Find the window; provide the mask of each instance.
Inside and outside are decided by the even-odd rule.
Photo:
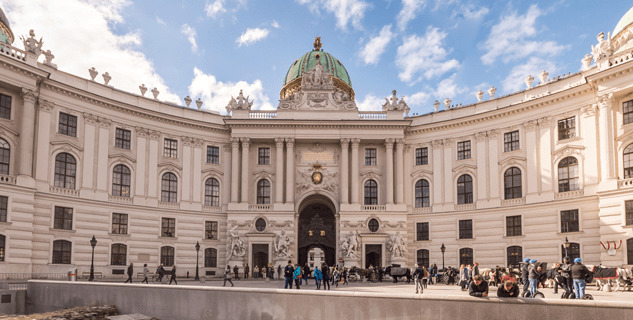
[[[417,251],[417,261],[418,266],[423,266],[428,269],[430,267],[429,250],[425,249],[420,249],[418,250]]]
[[[633,178],[633,144],[629,144],[625,149],[624,148],[623,155],[624,178],[624,179],[628,179]],[[7,162],[8,164],[8,160],[7,158]]]
[[[0,174],[9,175],[10,155],[10,146],[5,140],[1,139],[0,140]]]
[[[175,218],[162,218],[161,232],[161,236],[164,237],[175,237],[175,225],[176,223]]]
[[[515,236],[521,236],[522,234],[522,226],[521,217],[522,216],[519,215],[515,216],[510,216],[506,217],[506,236],[510,237]]]
[[[116,128],[115,135],[115,147],[123,149],[130,150],[131,148],[131,132],[132,131],[119,128]]]
[[[564,119],[558,121],[558,136],[559,140],[563,140],[575,137],[576,136],[575,131],[575,117],[572,117]]]
[[[428,148],[424,147],[425,148],[416,148],[415,152],[416,160],[416,165],[427,165],[428,163]]]
[[[570,261],[572,261],[576,258],[580,258],[580,244],[570,242],[569,245],[570,245],[568,249],[566,251],[563,244],[562,246],[561,244],[561,250],[562,258],[566,256],[570,258]]]
[[[117,213],[113,213],[112,218],[112,234],[127,234],[128,232],[128,214]]]
[[[626,225],[633,225],[633,200],[629,200],[625,201],[625,213]]]
[[[0,235],[0,261],[5,261],[5,243],[6,239],[4,235]]]
[[[365,151],[365,165],[368,166],[373,166],[377,165],[377,150],[374,148],[366,148]]]
[[[572,232],[579,232],[579,218],[578,209],[570,210],[561,211],[561,233]]]
[[[633,265],[633,238],[629,238],[626,242],[627,246],[627,264],[631,265],[632,263]],[[2,238],[0,238],[0,239],[2,246],[0,246],[0,250],[4,248],[4,242]]]
[[[421,223],[417,223],[416,226],[416,240],[419,241],[424,241],[429,240],[429,223],[427,222],[423,222]]]
[[[53,228],[56,229],[68,230],[72,230],[73,218],[73,208],[61,207],[55,206],[54,211],[54,223]]]
[[[266,220],[262,218],[258,218],[255,223],[256,230],[260,232],[264,231],[266,227]]]
[[[519,150],[520,146],[519,145],[519,130],[510,132],[504,134],[504,152],[514,151],[515,150]]]
[[[162,246],[161,249],[160,263],[167,267],[175,265],[174,261],[175,251],[174,247],[168,246]]]
[[[459,250],[460,259],[459,257],[460,263],[460,265],[473,265],[474,258],[473,255],[473,249],[471,248],[463,248]]]
[[[71,155],[67,153],[61,153],[56,156],[55,161],[55,169],[54,186],[69,189],[75,189],[76,173],[76,162],[75,158]]]
[[[178,142],[177,140],[165,138],[164,141],[164,149],[163,156],[169,158],[177,158],[178,156]]]
[[[205,224],[205,239],[216,240],[218,240],[218,222],[216,221],[206,221]]]
[[[12,97],[7,95],[1,94],[0,95],[0,118],[9,119],[11,118],[11,111]]]
[[[59,128],[58,130],[60,134],[69,135],[67,136],[76,137],[77,135],[77,117],[69,114],[64,113],[60,113],[59,124]]]
[[[472,179],[470,175],[464,174],[458,178],[457,183],[457,196],[458,194],[457,204],[468,204],[473,203],[473,188]]]
[[[459,239],[471,239],[473,238],[472,225],[472,220],[459,220]]]
[[[560,161],[558,168],[558,186],[559,192],[565,192],[577,190],[579,189],[579,183],[578,162],[576,158],[572,157],[567,157]]]
[[[269,165],[270,163],[270,148],[265,147],[258,149],[258,164],[261,165]]]
[[[219,196],[220,189],[218,180],[214,178],[208,178],[205,183],[205,206],[220,207]]]
[[[469,159],[471,158],[471,143],[469,139],[468,141],[464,141],[460,142],[457,143],[457,158],[458,160]]]
[[[207,153],[206,162],[212,164],[219,164],[219,147],[213,146],[207,146]]]
[[[373,180],[367,180],[364,184],[364,205],[377,205],[377,183]]]
[[[418,208],[425,207],[429,207],[430,205],[430,201],[429,184],[427,180],[423,179],[418,181],[417,180],[415,187],[415,207]]]
[[[7,222],[8,210],[8,197],[4,196],[0,196],[0,222]]]
[[[113,170],[112,183],[112,195],[115,196],[126,197],[130,197],[131,173],[128,167],[124,165],[120,164],[115,166]]]
[[[176,203],[177,199],[178,181],[176,175],[170,172],[166,172],[168,173],[163,174],[162,178],[161,191],[161,201],[164,202]]]
[[[505,171],[504,176],[504,190],[506,200],[511,199],[515,199],[522,198],[522,189],[521,172],[519,168],[513,167]]]
[[[204,254],[205,255],[204,262],[204,267],[207,268],[216,268],[217,266],[217,250],[214,248],[206,248]]]
[[[368,229],[372,232],[377,232],[379,228],[379,223],[377,219],[376,219],[373,218],[369,220],[368,225]]]
[[[631,100],[623,103],[623,124],[626,124],[633,123],[633,100]]]
[[[71,254],[72,244],[70,241],[62,240],[57,240],[53,242],[53,249],[52,264],[71,264]]]
[[[522,261],[522,247],[520,246],[511,246],[507,248],[507,262],[508,266],[519,266]]]
[[[111,265],[126,265],[126,258],[127,248],[125,244],[113,244],[111,247]]]
[[[263,179],[258,181],[257,186],[257,204],[270,204],[270,183],[267,179]]]

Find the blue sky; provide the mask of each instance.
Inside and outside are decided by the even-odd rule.
[[[465,105],[476,102],[475,93],[479,88],[485,91],[492,85],[496,87],[498,96],[525,89],[524,79],[529,73],[537,79],[541,69],[553,76],[580,71],[580,61],[590,50],[599,32],[610,32],[633,4],[626,1],[610,1],[606,6],[594,1],[509,1],[409,0],[398,1],[326,0],[268,1],[242,0],[173,1],[79,0],[0,0],[0,5],[7,15],[16,36],[27,34],[29,29],[34,28],[38,37],[44,37],[44,48],[52,50],[60,70],[88,78],[87,69],[93,66],[102,73],[108,70],[114,87],[136,93],[141,82],[150,88],[157,87],[161,92],[159,99],[183,104],[184,96],[202,97],[205,108],[223,113],[231,95],[237,95],[241,88],[254,99],[256,108],[275,108],[286,71],[295,60],[311,49],[315,36],[321,36],[324,49],[340,60],[349,72],[359,108],[366,110],[378,110],[394,88],[406,99],[414,114],[433,111],[432,101],[451,98],[453,103]],[[13,45],[22,47],[18,39]]]

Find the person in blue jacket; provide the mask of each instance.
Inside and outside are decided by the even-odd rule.
[[[300,289],[301,277],[302,274],[300,266],[297,264],[295,264],[295,268],[293,274],[293,279],[295,282],[296,289]]]
[[[319,290],[320,290],[320,285],[322,281],[322,274],[321,270],[319,270],[318,266],[315,266],[314,271],[314,276],[316,284],[316,289]]]

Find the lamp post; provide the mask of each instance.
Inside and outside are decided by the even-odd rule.
[[[444,257],[445,252],[446,250],[446,246],[445,248],[444,243],[442,243],[441,248],[440,247],[442,254],[442,264],[443,268],[441,269],[445,270]]]
[[[92,255],[91,262],[90,273],[88,281],[93,281],[94,279],[94,249],[97,243],[97,241],[94,235],[90,241],[90,244],[92,248]]]
[[[196,252],[196,272],[194,280],[199,281],[199,266],[198,259],[200,247],[198,240],[195,246]]]
[[[565,255],[567,258],[568,254],[568,249],[570,246],[570,244],[567,237],[565,239],[565,243],[563,244],[565,252]]]

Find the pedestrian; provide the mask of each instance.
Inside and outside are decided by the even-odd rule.
[[[489,289],[487,281],[483,281],[483,277],[481,275],[477,275],[473,278],[473,282],[472,284],[469,288],[469,294],[470,296],[481,297],[488,297],[488,295]]]
[[[223,286],[227,286],[226,285],[227,280],[229,283],[230,281],[232,288],[234,285],[232,281],[232,277],[230,265],[227,265],[224,274],[224,281]]]
[[[528,275],[529,285],[530,297],[534,297],[537,291],[538,287],[538,279],[541,271],[541,267],[536,264],[538,260],[532,259],[531,258],[530,263],[530,264],[528,268]]]
[[[343,285],[347,284],[348,286],[349,282],[348,284],[349,271],[347,267],[345,267],[343,271]]]
[[[140,283],[144,283],[148,284],[148,279],[149,269],[147,268],[147,264],[144,264],[143,269],[143,274],[144,278],[142,282]]]
[[[157,279],[159,283],[162,283],[162,280],[165,274],[164,264],[160,264],[157,269],[156,272],[158,279]]]
[[[513,281],[508,280],[503,283],[503,285],[499,285],[497,291],[497,296],[500,298],[508,297],[513,298],[517,298],[519,295],[519,289],[517,284]]]
[[[321,270],[319,270],[318,266],[315,266],[314,271],[314,275],[316,286],[316,290],[320,290],[320,286],[322,277],[322,273]]]
[[[522,265],[521,266],[521,274],[523,285],[523,292],[527,292],[529,289],[529,269],[528,271],[530,258],[525,258]]]
[[[571,267],[571,273],[573,280],[574,288],[574,292],[577,299],[582,299],[585,294],[586,283],[586,279],[590,272],[582,262],[581,258],[575,258],[574,263]]]
[[[413,277],[416,290],[415,294],[422,294],[423,292],[423,286],[422,282],[424,277],[425,277],[425,271],[423,267],[416,264],[412,276]]]
[[[249,263],[247,263],[244,268],[244,279],[248,279],[249,277],[250,268],[248,264]]]
[[[256,264],[253,270],[253,278],[257,280],[259,276],[259,269],[257,265]]]
[[[302,271],[299,265],[300,264],[295,264],[294,272],[293,274],[293,278],[295,282],[296,289],[300,289],[301,282],[302,276]]]
[[[132,283],[133,267],[133,263],[130,263],[129,268],[128,266],[127,271],[128,279],[123,283],[128,283],[126,282]]]
[[[330,269],[325,262],[322,266],[321,270],[322,276],[323,290],[326,290],[326,286],[328,291],[329,289],[330,291]]]
[[[265,279],[267,278],[267,270],[266,266],[262,266],[261,270],[262,278]]]
[[[238,280],[239,280],[239,267],[236,265],[234,265],[233,271],[235,275],[235,279]]]
[[[489,276],[489,286],[498,286],[497,282],[496,281],[496,273],[495,269],[491,269],[488,276]]]
[[[574,286],[573,281],[571,270],[572,265],[570,262],[570,258],[568,257],[564,257],[563,262],[563,263],[560,267],[560,272],[566,285],[565,292],[566,290],[566,296],[569,297],[573,291],[574,290]]]
[[[336,284],[334,285],[338,288],[339,283],[340,279],[340,274],[338,268],[338,266],[335,266],[333,270],[332,277],[332,281]]]
[[[556,277],[558,274],[560,270],[560,265],[559,263],[555,263],[551,268],[547,270],[547,279],[553,279],[554,285],[554,294],[558,294],[559,283],[560,282],[556,281]],[[562,289],[562,285],[560,285],[561,287]]]
[[[280,279],[281,279],[282,271],[281,265],[278,265],[277,270],[277,278]]]
[[[477,262],[475,262],[473,267],[473,271],[472,273],[474,278],[475,275],[479,275],[480,274],[479,269],[479,263]]]
[[[460,271],[460,283],[461,289],[462,291],[466,291],[468,287],[469,275],[467,267],[463,264],[461,264],[459,269]]]
[[[285,286],[283,287],[286,289],[292,289],[293,281],[292,283],[294,271],[291,260],[288,260],[288,263],[284,269]]]
[[[173,280],[177,286],[176,273],[176,267],[177,266],[173,265],[170,273],[171,275],[170,281],[169,284],[170,286]]]
[[[307,286],[308,282],[308,279],[311,274],[311,270],[307,262],[302,270],[303,276],[303,281]]]

